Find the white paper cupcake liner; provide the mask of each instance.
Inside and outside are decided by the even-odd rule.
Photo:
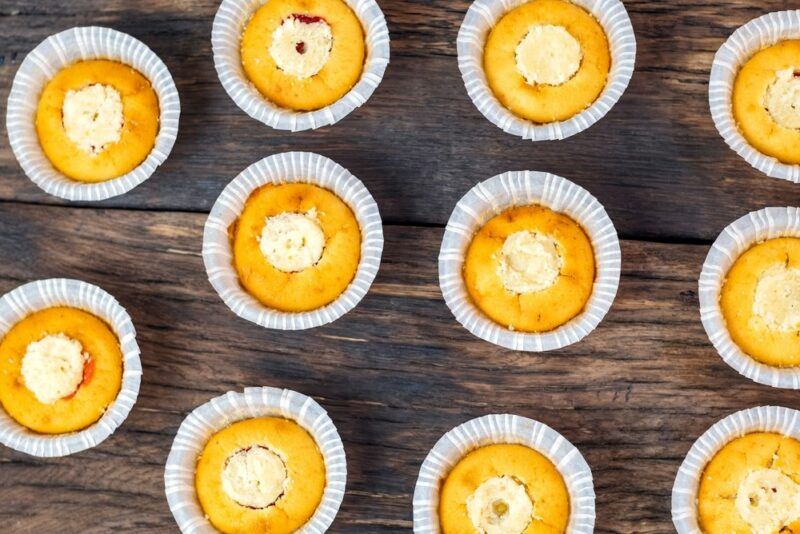
[[[678,534],[700,534],[697,513],[697,499],[700,480],[705,467],[723,446],[735,439],[754,432],[773,432],[800,439],[800,412],[788,408],[772,406],[763,406],[736,412],[717,422],[694,443],[680,467],[675,480],[672,492],[672,519]]]
[[[293,420],[309,432],[316,442],[322,454],[326,470],[326,484],[321,503],[309,521],[296,532],[300,534],[323,533],[328,529],[335,517],[344,496],[347,477],[345,451],[337,429],[325,410],[311,398],[291,390],[268,387],[252,387],[245,389],[243,393],[231,392],[215,398],[192,411],[181,424],[170,451],[165,468],[165,491],[169,506],[182,532],[194,534],[211,534],[217,531],[206,518],[196,495],[195,478],[197,458],[213,434],[240,420],[259,417],[281,417]]]
[[[712,66],[709,85],[709,105],[714,124],[728,146],[755,168],[770,177],[785,179],[796,183],[800,181],[800,165],[789,165],[779,162],[776,158],[763,154],[750,145],[741,133],[733,116],[732,105],[732,94],[734,82],[741,66],[757,51],[783,40],[800,38],[800,10],[793,10],[770,13],[757,18],[742,26],[734,32],[716,53]]]
[[[509,349],[538,352],[561,348],[579,341],[595,329],[611,307],[618,288],[621,268],[621,252],[616,230],[602,205],[588,191],[564,178],[544,172],[518,171],[498,175],[475,186],[458,202],[448,222],[439,254],[439,274],[440,286],[446,303],[458,321],[477,337]],[[596,277],[592,294],[583,312],[561,327],[547,333],[528,333],[513,331],[491,320],[473,304],[463,278],[463,269],[465,253],[475,234],[489,219],[511,207],[537,204],[568,215],[582,226],[591,240],[596,262]]]
[[[595,495],[590,467],[577,448],[555,430],[535,420],[508,414],[494,414],[473,419],[456,427],[439,439],[422,464],[415,488],[413,499],[413,529],[416,534],[436,534],[440,533],[438,508],[441,484],[453,467],[470,451],[486,445],[508,443],[525,445],[544,455],[555,465],[565,481],[570,498],[570,519],[566,532],[572,534],[593,533],[595,518]]]
[[[212,44],[215,67],[223,87],[234,102],[251,117],[275,129],[294,131],[309,130],[336,123],[368,100],[382,80],[390,58],[390,38],[384,15],[375,0],[344,0],[360,20],[365,33],[366,57],[361,79],[347,94],[333,104],[312,112],[299,112],[280,107],[263,96],[247,77],[242,67],[240,53],[241,37],[245,26],[254,12],[269,0],[223,0],[216,14],[212,29]]]
[[[740,255],[757,243],[769,239],[784,236],[800,237],[800,209],[793,207],[771,207],[750,213],[740,218],[725,228],[713,244],[704,263],[699,281],[699,297],[701,320],[710,340],[724,361],[742,375],[758,383],[781,388],[800,389],[800,367],[780,368],[762,364],[743,352],[733,341],[727,329],[719,302],[721,289],[728,272]]]
[[[15,75],[8,101],[6,122],[10,145],[25,174],[45,192],[64,199],[78,201],[98,201],[123,194],[148,179],[166,159],[174,144],[178,130],[180,104],[177,90],[167,67],[150,48],[130,35],[105,27],[76,27],[48,37],[26,56]],[[111,59],[131,66],[149,79],[158,96],[160,111],[159,130],[154,147],[148,156],[138,167],[119,177],[99,183],[85,183],[70,179],[55,169],[42,150],[37,135],[35,123],[39,97],[45,85],[62,69],[78,61],[91,59]]]
[[[203,244],[203,258],[209,280],[214,288],[229,308],[240,317],[267,328],[286,330],[308,329],[330,323],[354,308],[367,293],[379,269],[383,245],[382,224],[377,204],[363,183],[341,166],[328,158],[309,152],[288,152],[267,157],[251,165],[228,184],[215,203],[205,224]],[[348,287],[336,300],[319,309],[297,313],[284,312],[267,308],[241,287],[233,262],[233,258],[228,231],[229,226],[238,219],[248,198],[255,189],[270,183],[310,183],[332,191],[351,208],[359,224],[362,236],[360,261],[355,277]]]
[[[59,457],[79,452],[94,447],[110,436],[123,423],[138,397],[142,371],[139,348],[136,341],[134,327],[125,309],[109,294],[98,287],[81,281],[66,279],[46,279],[25,284],[4,295],[0,300],[0,340],[17,323],[33,312],[56,306],[68,306],[83,309],[102,319],[111,326],[119,341],[123,357],[123,372],[121,389],[117,397],[98,421],[84,430],[72,433],[52,435],[36,433],[19,424],[0,407],[0,443],[21,452],[40,457]]]
[[[535,123],[517,116],[501,104],[488,85],[483,67],[484,45],[489,32],[506,13],[531,0],[476,0],[469,8],[459,31],[457,42],[458,60],[463,80],[469,96],[479,111],[491,122],[507,133],[532,141],[564,139],[583,131],[602,118],[618,101],[627,87],[634,69],[636,50],[636,42],[630,19],[622,2],[618,0],[570,0],[575,4],[585,9],[597,19],[605,31],[610,47],[611,65],[606,86],[595,102],[586,109],[567,120],[543,124]]]

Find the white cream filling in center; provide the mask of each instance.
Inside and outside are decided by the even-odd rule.
[[[242,449],[227,458],[221,476],[222,488],[226,495],[242,506],[258,509],[267,507],[275,503],[285,492],[288,482],[288,474],[284,462],[276,453],[265,447],[259,445],[255,445],[248,448]]]
[[[521,534],[528,526],[533,519],[534,505],[523,484],[509,476],[498,476],[484,481],[467,499],[466,504],[468,516],[476,531],[480,534]]]
[[[27,347],[21,363],[21,373],[24,384],[35,396],[40,403],[51,404],[74,393],[80,385],[83,379],[84,365],[87,359],[80,342],[60,333],[52,335],[48,335],[38,341],[30,343]]]
[[[515,55],[517,68],[528,84],[533,85],[541,84],[557,86],[563,84],[572,78],[579,70],[583,56],[581,46],[577,39],[562,26],[554,25],[537,25],[530,26],[528,32],[516,48]]]
[[[98,155],[110,145],[120,141],[124,121],[122,100],[119,92],[111,86],[102,84],[93,84],[78,90],[69,90],[65,95],[62,106],[62,119],[65,132],[68,138],[82,151],[91,155]]]
[[[750,527],[754,534],[774,534],[789,524],[800,518],[800,486],[778,469],[762,468],[750,472],[741,483],[738,489],[735,504],[737,510],[741,517]]]
[[[770,329],[783,332],[792,332],[800,329],[800,268],[789,268],[782,264],[770,267],[762,273],[756,285],[753,306],[753,313],[762,320],[765,326]]]
[[[512,234],[507,237],[500,251],[498,273],[505,288],[512,292],[521,294],[541,291],[550,287],[557,281],[563,262],[557,243],[551,237],[535,232],[523,230]]]
[[[279,270],[286,272],[297,272],[302,271],[318,263],[322,256],[326,241],[324,233],[317,217],[316,210],[312,208],[309,212],[305,213],[286,212],[267,218],[259,240],[260,249],[269,263]]]
[[[800,68],[792,67],[777,72],[775,79],[769,86],[766,91],[763,104],[774,121],[782,127],[793,129],[800,129]]]
[[[331,28],[327,22],[321,18],[295,14],[283,20],[282,24],[273,32],[271,45],[269,51],[278,68],[287,74],[300,79],[305,79],[316,75],[325,65],[329,59],[332,47],[333,37]]]

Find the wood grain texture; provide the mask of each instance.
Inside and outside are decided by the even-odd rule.
[[[436,261],[442,230],[434,228],[388,226],[383,267],[368,297],[352,312],[330,326],[299,333],[267,331],[235,317],[222,303],[206,280],[199,252],[204,215],[0,204],[0,293],[36,278],[58,276],[77,277],[99,285],[116,296],[132,315],[142,352],[144,378],[139,399],[127,421],[109,440],[95,449],[64,459],[40,460],[0,448],[0,521],[16,532],[47,532],[60,526],[67,532],[175,531],[163,492],[163,465],[178,425],[189,411],[215,395],[254,384],[293,388],[316,398],[330,413],[343,438],[348,458],[348,492],[332,532],[402,532],[411,526],[411,496],[418,469],[429,449],[444,432],[472,417],[504,411],[532,417],[556,428],[582,451],[593,470],[597,492],[598,532],[670,532],[669,494],[677,468],[695,438],[718,419],[737,409],[772,403],[800,409],[798,395],[753,384],[725,366],[707,340],[698,318],[696,282],[707,246],[623,241],[624,271],[619,295],[607,319],[585,341],[566,349],[541,355],[517,353],[478,341],[454,321],[438,290]]]
[[[214,72],[210,47],[211,24],[217,0],[73,0],[69,2],[2,0],[0,7],[0,112],[4,112],[12,78],[25,54],[48,35],[76,25],[101,24],[128,32],[151,46],[169,66],[180,92],[183,111],[177,144],[166,164],[146,183],[127,195],[92,206],[63,206],[27,181],[5,142],[0,141],[0,294],[33,279],[67,275],[97,284],[115,295],[130,313],[137,328],[145,374],[138,403],[119,431],[95,449],[65,459],[39,460],[0,447],[0,532],[175,532],[163,492],[163,466],[174,434],[188,411],[218,394],[252,385],[288,387],[315,397],[331,414],[343,438],[348,456],[348,491],[332,532],[408,532],[411,525],[411,494],[420,464],[435,440],[457,424],[487,413],[508,412],[533,417],[555,428],[579,447],[594,471],[599,532],[650,534],[671,531],[669,494],[676,471],[694,439],[718,419],[736,410],[769,403],[800,409],[798,395],[753,384],[725,365],[708,342],[699,320],[696,281],[710,241],[733,219],[756,208],[797,203],[797,186],[759,175],[725,146],[708,115],[707,79],[714,52],[736,27],[763,13],[800,6],[787,1],[626,0],[639,44],[636,72],[627,93],[607,117],[584,133],[562,142],[532,144],[506,135],[483,118],[467,98],[455,60],[455,38],[469,0],[380,0],[392,34],[392,61],[384,81],[366,105],[335,126],[300,134],[278,133],[246,117],[224,93]],[[545,355],[515,353],[477,340],[454,321],[438,290],[436,258],[444,224],[458,198],[477,182],[498,173],[516,169],[548,170],[583,184],[604,203],[623,237],[623,275],[619,296],[602,326],[580,344]],[[202,226],[206,212],[226,183],[256,159],[285,150],[312,150],[333,158],[362,179],[375,196],[387,225],[383,267],[370,293],[354,311],[332,325],[302,333],[271,332],[236,318],[207,283],[200,256]]]
[[[637,67],[628,91],[607,117],[584,133],[563,142],[529,143],[505,134],[483,118],[468,99],[455,59],[455,37],[469,3],[465,0],[381,0],[388,21],[392,39],[392,61],[382,84],[366,105],[335,126],[304,134],[280,133],[250,119],[234,105],[218,82],[210,49],[211,22],[219,2],[211,0],[59,1],[4,0],[0,6],[0,106],[4,106],[13,76],[25,54],[48,35],[76,25],[101,24],[130,33],[152,47],[170,68],[180,93],[183,110],[178,141],[169,160],[147,183],[127,195],[105,202],[106,206],[207,211],[223,186],[250,163],[275,152],[298,149],[317,151],[343,164],[366,183],[378,201],[386,222],[441,225],[446,221],[457,199],[478,181],[508,170],[543,170],[560,174],[588,188],[605,204],[622,235],[634,238],[711,240],[727,223],[746,212],[768,205],[785,205],[798,191],[789,183],[764,177],[728,149],[714,128],[707,106],[707,81],[714,53],[735,28],[760,14],[793,6],[789,1],[626,0],[638,41]],[[0,198],[42,203],[55,202],[26,179],[5,143],[0,143]]]

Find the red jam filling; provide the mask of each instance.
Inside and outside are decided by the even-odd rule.
[[[797,70],[793,71],[793,76],[796,77],[800,77],[800,70]]]
[[[81,382],[78,386],[75,391],[68,395],[62,398],[66,399],[70,399],[74,397],[77,393],[81,386],[89,382],[94,373],[95,366],[94,359],[90,358],[84,363],[82,379]]]
[[[311,24],[323,21],[323,18],[319,16],[308,15],[306,14],[295,13],[290,15],[296,20],[302,23],[307,24]]]
[[[304,42],[302,41],[298,41],[300,42],[297,42],[295,48],[298,54],[304,54],[306,50],[306,46]]]

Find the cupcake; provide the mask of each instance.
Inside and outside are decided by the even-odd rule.
[[[733,532],[771,533],[796,531],[800,526],[800,444],[797,423],[799,413],[785,408],[761,407],[735,413],[716,424],[697,440],[681,466],[673,490],[672,507],[673,519],[678,533],[700,532],[711,534],[727,534]]]
[[[488,119],[510,133],[535,140],[564,138],[583,130],[601,118],[618,101],[632,74],[635,52],[635,42],[631,25],[623,5],[618,1],[591,2],[560,0],[531,0],[509,4],[498,0],[476,0],[470,8],[459,33],[458,46],[460,66],[466,87],[474,103]]]
[[[361,182],[329,159],[311,153],[286,153],[266,158],[252,165],[229,184],[218,199],[206,223],[203,254],[210,281],[227,305],[240,316],[268,328],[289,329],[309,328],[331,322],[354,307],[367,291],[378,270],[383,240],[380,218],[376,204]]]
[[[797,208],[767,208],[741,218],[727,227],[715,242],[704,264],[699,283],[700,291],[701,318],[710,339],[725,361],[746,376],[758,382],[780,387],[800,388],[800,262],[800,219]]]
[[[440,532],[444,534],[471,532],[527,534],[538,532],[592,532],[594,524],[594,496],[591,471],[579,451],[555,431],[538,422],[513,415],[490,415],[470,421],[454,429],[440,439],[423,463],[414,493],[414,531],[418,533]]]
[[[267,2],[248,2],[244,0],[226,0],[221,5],[215,19],[212,37],[216,67],[224,88],[239,106],[254,118],[278,129],[302,130],[334,123],[367,100],[381,79],[389,59],[389,38],[382,12],[374,1],[356,2],[341,0],[271,0]]]
[[[265,387],[247,389],[242,393],[230,393],[214,399],[193,411],[181,425],[168,458],[165,473],[165,486],[169,505],[182,532],[199,529],[229,534],[260,531],[278,534],[302,531],[324,532],[331,524],[343,497],[346,478],[346,466],[343,445],[332,422],[323,409],[310,398],[292,391]]]
[[[104,440],[125,418],[137,396],[141,370],[133,328],[127,315],[115,300],[97,287],[71,280],[46,280],[25,285],[4,296],[0,302],[2,324],[0,342],[0,440],[9,446],[36,455],[57,456],[80,451]]]
[[[796,59],[800,49],[800,17],[797,11],[781,11],[762,16],[742,26],[720,47],[713,62],[709,87],[709,100],[713,119],[717,128],[727,144],[755,168],[772,177],[787,179],[795,182],[800,181],[800,153],[795,149],[800,139],[800,62]]]
[[[439,257],[440,283],[445,300],[458,321],[477,336],[496,344],[517,350],[538,351],[559,348],[578,341],[597,326],[613,301],[619,281],[620,263],[619,245],[613,225],[599,202],[582,188],[558,176],[527,171],[500,175],[479,184],[459,201],[448,223]]]
[[[12,148],[28,176],[49,193],[73,200],[99,200],[120,194],[134,187],[149,177],[166,158],[175,140],[180,109],[176,89],[166,68],[150,49],[130,36],[105,28],[73,28],[51,37],[29,54],[17,73],[9,100],[8,115],[8,130]]]

